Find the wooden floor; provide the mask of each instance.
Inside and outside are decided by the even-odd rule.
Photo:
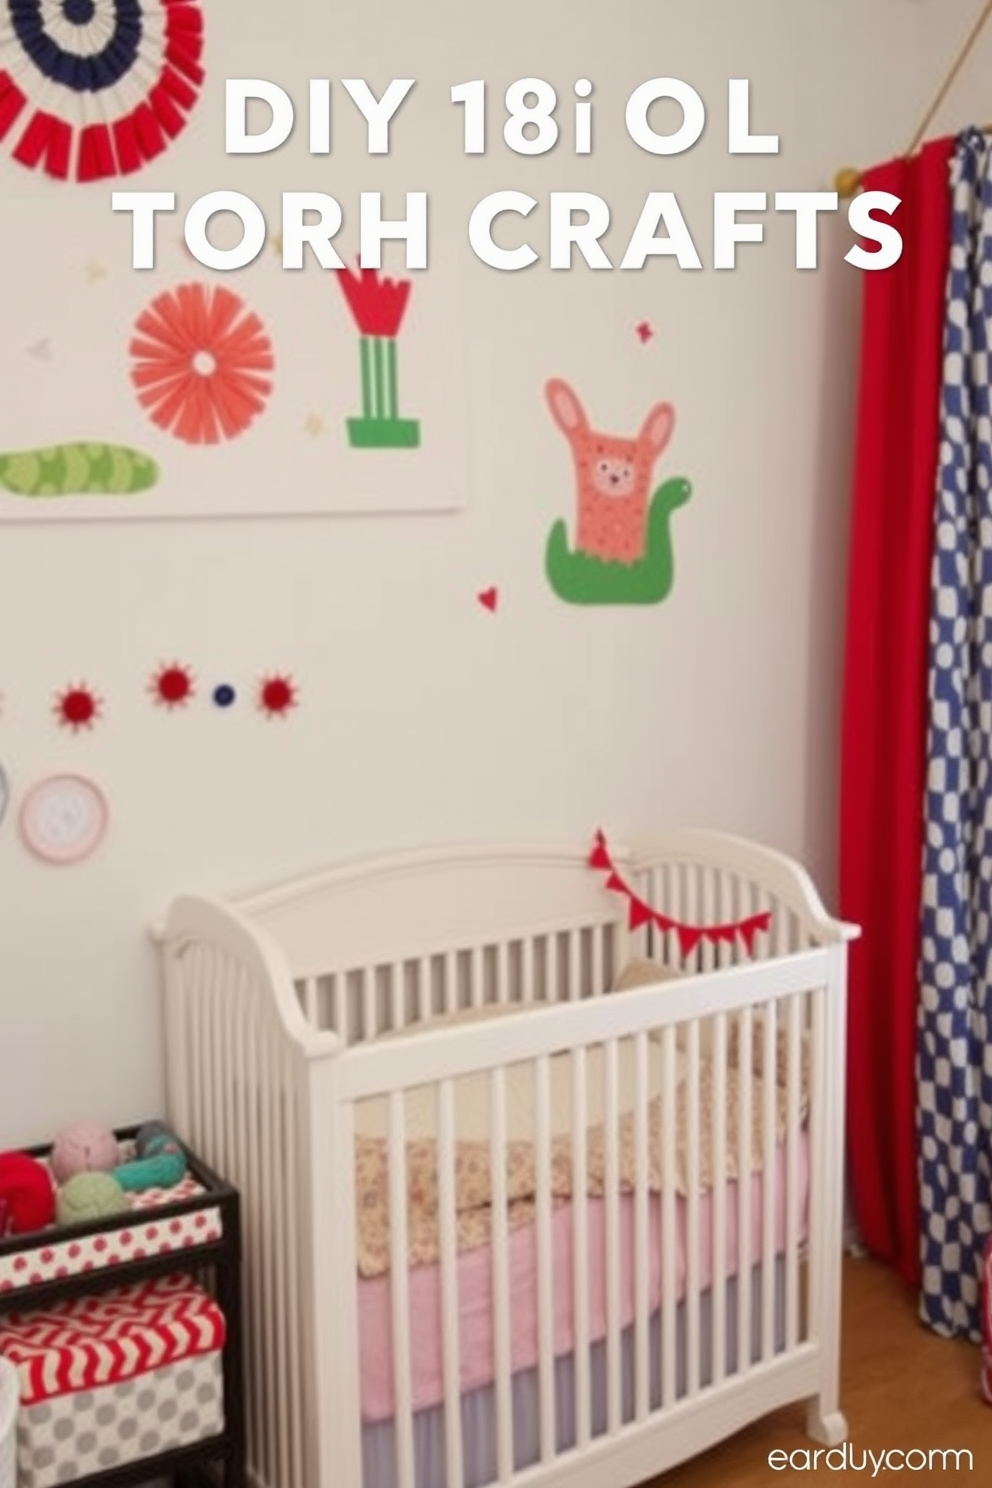
[[[992,1408],[976,1395],[980,1353],[973,1345],[944,1341],[918,1322],[915,1299],[892,1272],[871,1260],[844,1259],[842,1408],[848,1421],[850,1443],[860,1456],[861,1450],[969,1448],[974,1458],[973,1472],[963,1474],[962,1483],[992,1484]],[[768,1488],[775,1482],[796,1481],[793,1470],[775,1471],[768,1466],[768,1454],[778,1449],[788,1452],[812,1446],[804,1432],[804,1407],[792,1406],[747,1429],[714,1450],[653,1481],[657,1488],[709,1488],[717,1482],[724,1488]],[[843,1475],[822,1467],[805,1478],[810,1484],[842,1481]],[[951,1484],[957,1477],[951,1459],[945,1471],[917,1472],[910,1480],[920,1481],[935,1474]],[[851,1482],[871,1480],[870,1465]]]

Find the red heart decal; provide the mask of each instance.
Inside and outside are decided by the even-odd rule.
[[[498,592],[495,585],[483,591],[477,596],[480,604],[491,612],[495,612],[498,602]]]

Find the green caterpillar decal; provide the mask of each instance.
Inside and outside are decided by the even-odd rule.
[[[158,466],[150,457],[134,449],[113,444],[90,442],[71,442],[44,448],[0,453],[0,489],[25,497],[56,497],[74,494],[126,495],[143,491],[156,484],[159,476]]]

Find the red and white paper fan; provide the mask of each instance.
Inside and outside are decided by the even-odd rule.
[[[0,0],[0,135],[19,164],[42,169],[51,177],[86,182],[135,172],[162,153],[184,127],[202,86],[203,11],[199,0]]]

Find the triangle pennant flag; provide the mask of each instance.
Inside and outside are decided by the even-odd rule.
[[[677,931],[682,955],[687,956],[692,952],[702,937],[702,931],[694,927],[679,925]]]
[[[754,939],[759,927],[754,918],[743,922],[738,926],[738,930],[745,944],[749,956],[753,956],[754,946]]]
[[[588,864],[591,868],[605,870],[612,870],[612,863],[606,848],[602,842],[597,842],[588,859]]]
[[[605,886],[609,891],[624,893],[628,892],[627,887],[616,871],[610,873]]]
[[[737,932],[736,927],[730,923],[709,928],[705,933],[708,940],[714,944],[722,942],[731,943],[735,940]]]
[[[676,923],[663,915],[656,913],[653,918],[655,926],[664,933],[672,930],[676,928]]]
[[[653,919],[653,913],[647,905],[631,895],[628,926],[631,931],[636,930]]]

